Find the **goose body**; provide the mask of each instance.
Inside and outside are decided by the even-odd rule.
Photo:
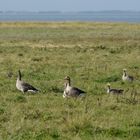
[[[127,81],[132,82],[134,79],[134,77],[127,74],[127,70],[125,69],[123,69],[123,72],[122,79],[124,82]]]
[[[85,91],[81,90],[81,89],[74,87],[72,87],[70,82],[70,78],[68,75],[67,78],[66,76],[64,80],[66,80],[65,85],[65,87],[63,95],[64,98],[69,97],[79,97],[80,96],[85,95]]]
[[[110,86],[110,84],[107,84],[107,93],[116,94],[122,94],[124,90],[120,89],[112,89]]]
[[[38,92],[38,89],[37,89],[28,83],[25,82],[21,80],[21,73],[19,69],[18,73],[18,77],[16,83],[16,88],[24,93],[26,92],[30,92],[34,93]]]

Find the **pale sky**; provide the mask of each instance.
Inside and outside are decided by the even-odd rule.
[[[10,10],[17,11],[92,11],[109,10],[125,10],[140,11],[140,0],[0,0],[0,11],[6,11]]]

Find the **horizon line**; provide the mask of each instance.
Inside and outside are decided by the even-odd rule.
[[[52,12],[57,13],[66,13],[71,12],[75,13],[82,12],[140,12],[140,11],[134,10],[86,10],[72,11],[66,11],[56,10],[52,10],[44,11],[46,10],[39,11],[41,10],[35,11],[23,10],[19,11],[21,10],[0,10],[0,13],[13,12],[20,12],[18,13],[23,12],[27,12],[31,13],[29,12],[38,13],[42,13],[40,12],[44,13],[42,12],[46,13],[44,12],[48,13],[46,12],[50,13],[48,12],[52,13],[50,12],[54,13]]]

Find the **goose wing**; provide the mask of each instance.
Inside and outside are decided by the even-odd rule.
[[[119,89],[110,89],[110,92],[113,93],[121,93],[125,90]]]
[[[78,88],[74,87],[73,86],[69,92],[69,95],[72,96],[78,96],[83,93],[87,93],[86,92]]]
[[[131,81],[135,80],[134,79],[134,77],[132,76],[128,76],[128,79]]]
[[[121,93],[125,90],[120,89],[119,88],[119,93]]]
[[[28,83],[22,82],[21,84],[23,88],[24,92],[30,91],[35,92],[37,92],[39,90],[37,89]]]

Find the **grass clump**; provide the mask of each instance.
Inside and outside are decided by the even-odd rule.
[[[15,96],[17,97],[13,100],[16,102],[22,102],[20,103],[24,102],[27,102],[27,100],[25,96],[17,95],[19,96]]]

